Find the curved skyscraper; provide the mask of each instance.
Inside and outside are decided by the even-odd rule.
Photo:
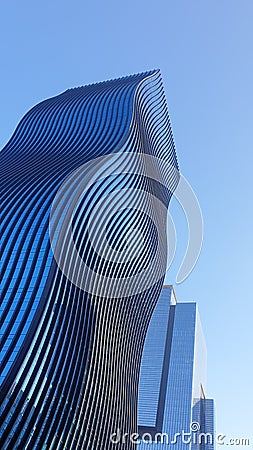
[[[123,432],[132,433],[137,430],[137,395],[141,358],[147,328],[163,284],[167,257],[166,226],[166,210],[179,179],[175,149],[167,108],[159,71],[150,72],[68,90],[35,106],[22,119],[10,140],[1,152],[2,183],[2,243],[1,364],[1,449],[44,449],[115,449],[109,438],[119,427]]]

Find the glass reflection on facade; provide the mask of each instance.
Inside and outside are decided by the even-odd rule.
[[[206,377],[206,348],[198,311],[196,303],[176,303],[173,288],[165,285],[151,319],[145,342],[140,373],[138,411],[139,436],[150,443],[150,435],[153,443],[149,444],[148,448],[164,449],[165,442],[168,447],[180,449],[190,448],[194,449],[201,448],[210,450],[214,449],[214,410],[213,399],[205,399]],[[141,441],[138,447],[142,450],[147,448],[147,443]],[[201,433],[206,434],[200,438]],[[167,435],[162,437],[163,432]]]
[[[1,206],[2,220],[1,249],[2,253],[1,308],[0,436],[1,450],[114,449],[109,437],[118,427],[129,432],[137,429],[137,410],[138,380],[142,350],[149,321],[161,291],[166,270],[167,247],[165,226],[168,206],[179,179],[178,167],[174,141],[160,71],[152,71],[67,90],[34,106],[21,120],[11,138],[1,152]],[[68,183],[69,178],[84,165],[92,168],[82,177],[92,181],[96,160],[103,161],[99,177],[79,198],[69,222],[75,246],[81,259],[90,268],[93,278],[85,277],[79,266],[67,239],[61,251],[63,266],[70,261],[79,278],[85,278],[88,286],[85,290],[68,277],[56,260],[50,241],[50,211],[60,189],[67,180],[68,190],[56,206],[57,224],[64,220],[69,201],[77,192],[80,178]],[[112,296],[107,295],[116,279],[141,276],[146,275],[147,286],[143,289]],[[134,259],[118,261],[111,257],[125,246]],[[95,209],[95,245],[90,239],[89,229],[91,212]],[[149,156],[158,161],[152,168],[153,177],[146,172],[147,167],[143,163]],[[118,210],[114,213],[114,203],[108,201],[107,208],[101,208],[101,198],[117,198]],[[112,156],[117,156],[116,172],[108,173]],[[100,238],[105,227],[108,244],[105,252]],[[161,268],[161,276],[153,281],[153,267]],[[101,295],[93,292],[92,288],[102,286]],[[137,230],[135,239],[130,239],[132,229]],[[100,274],[106,281],[101,286],[98,281]],[[159,263],[151,265],[155,254]],[[136,164],[137,154],[142,163]]]

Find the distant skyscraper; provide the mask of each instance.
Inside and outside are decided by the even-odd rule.
[[[170,447],[171,449],[200,448],[210,450],[214,448],[214,416],[213,399],[205,399],[206,371],[206,348],[196,303],[177,303],[172,286],[165,286],[162,291],[149,325],[144,347],[140,375],[138,413],[139,435],[144,436],[144,440],[150,441],[150,435],[154,443],[149,445],[148,448],[162,449]],[[137,447],[141,449],[147,448],[146,443],[142,443]],[[163,443],[156,444],[162,440],[163,438]],[[164,447],[164,442],[169,445]]]
[[[2,266],[1,343],[1,450],[107,449],[114,448],[109,436],[118,428],[130,433],[137,430],[137,401],[139,372],[146,331],[163,284],[167,258],[166,225],[166,211],[179,179],[175,148],[159,70],[69,90],[37,105],[24,116],[10,140],[1,152],[2,214],[2,242],[3,262]],[[86,181],[86,192],[78,190]]]

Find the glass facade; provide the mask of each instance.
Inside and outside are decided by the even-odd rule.
[[[144,441],[151,442],[148,448],[164,449],[164,443],[172,448],[183,449],[187,445],[193,448],[204,448],[210,450],[214,448],[214,415],[213,400],[205,398],[204,394],[206,382],[206,351],[204,339],[196,303],[176,303],[171,301],[174,288],[164,287],[150,322],[144,347],[140,376],[139,387],[138,416],[139,434]],[[210,433],[206,443],[203,435],[201,443],[199,437],[201,433]],[[147,442],[141,442],[138,447],[142,449],[147,448]]]
[[[0,408],[1,422],[0,437],[2,450],[88,449],[97,450],[115,448],[109,437],[118,427],[129,432],[137,429],[137,405],[138,379],[143,345],[148,324],[162,288],[164,275],[153,281],[153,269],[159,266],[163,275],[166,269],[166,234],[164,225],[168,206],[179,179],[175,147],[159,69],[149,72],[68,90],[60,95],[43,101],[30,110],[19,123],[12,137],[0,154],[1,161],[2,223],[1,339]],[[69,241],[64,237],[60,250],[62,266],[56,258],[50,240],[50,215],[54,204],[53,231],[55,237],[65,219],[71,199],[75,197],[82,179],[92,180],[98,171],[100,176],[79,198],[68,225],[73,234],[74,248],[78,250],[81,259],[93,272],[93,278],[86,277],[75,257]],[[147,283],[147,288],[132,293],[127,296],[125,292],[109,296],[115,279],[138,276]],[[81,281],[85,278],[87,289],[74,282],[64,270],[68,263]],[[147,173],[144,156],[154,156],[159,163],[152,165],[152,174]],[[113,254],[120,253],[125,245],[129,258],[125,261],[115,261]],[[112,156],[117,156],[116,171],[110,173]],[[108,196],[112,200],[104,208],[100,208],[101,200]],[[107,244],[106,251],[101,239],[105,227]],[[92,164],[100,157],[102,162],[96,171]],[[89,241],[90,226],[94,228],[94,242]],[[56,195],[64,184],[66,189],[60,199]],[[101,287],[99,295],[91,291],[97,284]],[[84,166],[89,168],[83,176],[77,171]],[[157,254],[157,264],[146,270]],[[96,209],[94,220],[90,223],[91,210]],[[132,229],[139,230],[133,239]],[[99,277],[105,277],[102,285],[98,281]],[[119,209],[114,213],[115,203]]]

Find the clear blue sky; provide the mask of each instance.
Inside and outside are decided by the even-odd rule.
[[[22,115],[37,102],[72,87],[155,68],[161,68],[175,138],[181,171],[191,183],[200,201],[205,223],[205,233],[202,253],[194,270],[185,282],[176,287],[178,300],[198,302],[208,348],[208,394],[216,399],[217,413],[217,430],[231,437],[251,437],[252,444],[253,403],[252,384],[253,365],[252,350],[253,341],[252,270],[253,243],[252,176],[253,56],[253,0],[145,0],[120,2],[116,0],[70,1],[60,0],[37,2],[30,0],[10,0],[2,3],[0,13],[1,78],[0,129],[0,147],[6,143]],[[187,231],[183,216],[175,203],[171,210],[178,230],[178,253],[168,277],[168,282],[173,282],[186,244]]]

